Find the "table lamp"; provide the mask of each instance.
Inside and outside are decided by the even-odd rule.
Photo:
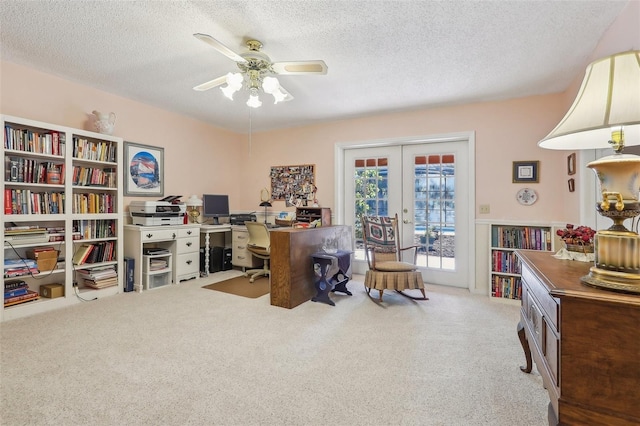
[[[265,208],[265,217],[264,222],[266,225],[267,221],[267,209],[268,207],[272,207],[272,204],[268,201],[264,201],[260,203],[260,206]]]
[[[192,195],[185,203],[189,210],[187,213],[189,217],[191,223],[198,223],[198,218],[200,215],[200,209],[203,205],[203,201],[195,195]]]
[[[640,236],[623,225],[624,221],[640,215],[640,156],[621,153],[626,145],[640,145],[640,51],[627,51],[597,60],[587,67],[584,79],[574,102],[562,120],[538,145],[543,148],[564,150],[579,149],[594,149],[612,147],[615,153],[587,164],[597,175],[601,199],[595,208],[603,216],[612,219],[614,223],[609,229],[597,231],[594,240],[595,262],[588,275],[580,279],[584,284],[608,290],[640,294]]]

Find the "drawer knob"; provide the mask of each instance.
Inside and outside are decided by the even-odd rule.
[[[187,231],[187,234],[190,235],[192,234],[192,231],[188,230],[190,231]]]
[[[192,243],[190,242],[189,242],[185,244],[189,247],[191,247]]]
[[[185,262],[188,264],[189,266],[192,262],[192,260],[189,260]]]
[[[149,238],[152,238],[153,236],[153,234],[150,234],[150,233],[146,235],[148,239]]]

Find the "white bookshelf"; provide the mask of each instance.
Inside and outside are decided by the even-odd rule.
[[[554,233],[555,229],[552,225],[526,224],[492,223],[490,227],[489,268],[489,294],[492,300],[519,303],[521,296],[521,268],[520,261],[515,254],[516,250],[521,249],[547,251],[551,254],[554,250],[555,242]]]
[[[59,251],[58,262],[54,269],[17,277],[3,278],[3,282],[17,280],[25,280],[30,290],[40,294],[40,287],[45,284],[59,283],[64,285],[64,296],[51,299],[40,297],[36,300],[5,307],[3,298],[2,321],[18,318],[66,306],[86,300],[100,298],[122,292],[123,266],[122,236],[123,232],[123,167],[122,162],[123,142],[121,138],[2,114],[3,140],[2,148],[3,166],[0,187],[4,202],[0,236],[4,243],[0,260],[26,258],[28,250],[40,247],[53,247]],[[117,285],[100,289],[84,287],[81,280],[76,277],[76,270],[93,268],[114,264],[119,273]],[[46,242],[6,242],[5,229],[12,227],[38,227],[47,229],[50,240]],[[72,261],[75,252],[82,243],[93,244],[97,255],[94,262],[75,265]],[[55,173],[48,179],[46,173],[42,174],[42,168],[62,172],[58,180]]]

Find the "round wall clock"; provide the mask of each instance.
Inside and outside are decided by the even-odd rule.
[[[523,188],[517,192],[516,198],[520,204],[525,205],[530,205],[534,204],[537,200],[538,196],[534,190],[530,188]]]

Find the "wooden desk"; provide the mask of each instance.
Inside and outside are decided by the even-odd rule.
[[[576,425],[640,425],[640,296],[606,291],[586,286],[579,279],[588,273],[592,263],[555,259],[548,253],[536,251],[518,250],[517,254],[522,262],[522,298],[521,319],[518,329],[527,362],[526,367],[521,367],[523,371],[530,372],[532,355],[550,397],[549,424]]]
[[[271,248],[270,262],[271,278],[271,289],[270,293],[271,305],[287,308],[292,308],[309,300],[316,295],[315,280],[311,255],[320,250],[327,239],[338,239],[338,250],[353,251],[352,234],[351,227],[343,225],[306,229],[288,228],[276,228],[270,230]]]

